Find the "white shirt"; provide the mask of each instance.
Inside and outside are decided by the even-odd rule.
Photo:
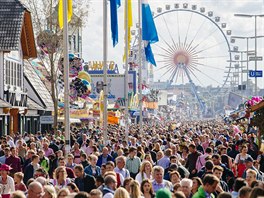
[[[150,174],[150,178],[149,179],[144,171],[143,176],[142,178],[142,173],[140,172],[136,175],[135,180],[139,182],[140,185],[141,183],[144,179],[148,179],[153,180],[152,174]]]
[[[104,195],[103,198],[114,198],[114,195],[112,193],[108,193]]]
[[[0,187],[0,194],[10,194],[15,191],[15,186],[13,178],[9,176],[7,176],[7,184],[2,184],[2,178],[0,175],[0,184],[1,182]]]
[[[7,144],[11,147],[16,147],[16,146],[13,140],[11,138],[8,142],[7,140]]]

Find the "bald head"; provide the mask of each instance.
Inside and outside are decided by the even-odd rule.
[[[41,176],[37,178],[34,180],[42,185],[42,186],[47,185],[48,182],[47,179]]]
[[[31,185],[28,186],[28,190],[29,189],[42,188],[42,186],[40,182],[36,181],[35,181],[29,184]]]
[[[42,184],[36,181],[35,181],[31,183],[30,184],[28,187],[28,198],[42,198],[44,194],[43,186],[41,185]]]

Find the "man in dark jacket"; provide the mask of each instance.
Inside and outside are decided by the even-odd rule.
[[[26,167],[28,167],[26,166],[30,164],[32,160],[32,156],[35,154],[34,150],[29,150],[28,152],[27,150],[27,154],[26,161],[25,159],[22,169],[24,172]]]
[[[218,165],[222,167],[223,169],[222,180],[226,182],[230,181],[229,180],[234,178],[234,175],[232,171],[225,166],[226,165],[221,162],[221,158],[219,154],[215,154],[212,156],[212,160],[215,166]]]
[[[76,165],[74,168],[74,172],[76,176],[75,181],[75,183],[80,191],[84,191],[88,193],[93,189],[96,189],[95,180],[96,179],[92,176],[88,175],[84,173],[84,170],[82,165]]]
[[[190,173],[190,176],[189,177],[191,178],[197,175],[196,164],[198,157],[202,154],[198,152],[197,153],[196,146],[194,144],[190,144],[189,147],[190,154],[188,155],[185,167],[187,168]]]
[[[34,174],[35,171],[33,170],[37,170],[40,167],[39,162],[39,156],[37,155],[33,155],[32,158],[32,162],[26,166],[24,173],[24,178],[23,180],[26,185],[28,181],[31,178],[33,178]]]

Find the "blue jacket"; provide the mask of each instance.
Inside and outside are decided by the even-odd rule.
[[[95,171],[97,172],[93,175],[92,166],[91,165],[87,165],[89,166],[85,167],[84,172],[89,175],[96,177],[100,175],[101,175],[101,170],[99,166],[96,166],[95,170],[96,169]]]
[[[98,158],[97,164],[96,165],[100,167],[101,167],[101,166],[103,163],[103,154],[101,154]],[[114,161],[112,156],[108,154],[107,157],[107,161]]]

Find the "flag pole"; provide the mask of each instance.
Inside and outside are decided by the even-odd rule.
[[[66,153],[69,153],[70,151],[70,117],[69,98],[69,71],[68,44],[68,0],[63,0],[63,45],[64,65],[64,112],[65,118],[64,116],[65,134],[65,138],[66,148],[65,146]]]
[[[129,57],[128,50],[129,50],[128,35],[129,28],[128,27],[128,0],[126,0],[125,3],[125,139],[128,143],[128,129],[129,131],[128,122],[128,55]]]
[[[103,0],[103,62],[104,66],[103,73],[103,77],[104,87],[103,85],[104,96],[103,105],[104,103],[103,116],[103,135],[104,145],[106,145],[107,139],[107,94],[108,96],[107,89],[107,47],[108,49],[107,42],[107,29],[108,31],[107,24],[107,0]]]
[[[143,126],[142,108],[143,104],[141,103],[143,102],[142,99],[142,15],[142,3],[141,1],[143,0],[138,0],[138,49],[139,69],[138,73],[139,73],[138,79],[139,89],[139,102],[140,120],[139,118],[140,134],[144,133],[143,132],[142,124]]]

